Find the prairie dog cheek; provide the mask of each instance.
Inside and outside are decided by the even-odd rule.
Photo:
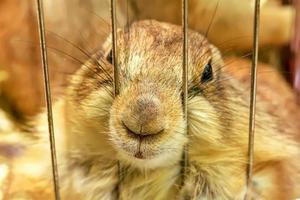
[[[220,143],[223,137],[222,134],[222,128],[219,122],[220,119],[217,111],[205,98],[200,96],[197,96],[189,101],[188,108],[188,121],[189,133],[194,139],[190,145],[192,145],[194,151],[189,152],[192,154],[199,155],[199,152],[205,151],[209,144],[214,144],[222,146]]]
[[[83,113],[87,119],[94,119],[103,117],[107,118],[109,115],[109,111],[113,101],[113,97],[109,94],[105,88],[100,88],[102,89],[96,90],[91,93],[86,97],[85,102],[81,107],[81,113]]]

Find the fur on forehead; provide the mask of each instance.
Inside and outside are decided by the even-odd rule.
[[[173,78],[180,82],[182,69],[183,43],[183,37],[182,28],[179,26],[153,20],[146,20],[133,23],[128,30],[118,30],[118,39],[117,43],[118,61],[119,66],[123,75],[131,78],[144,75],[144,77],[148,77],[152,75],[157,77],[161,74],[165,75],[171,71]],[[199,76],[202,72],[204,67],[215,53],[216,49],[200,34],[194,31],[189,30],[188,40],[189,54],[189,77]],[[103,46],[105,54],[108,54],[111,48],[111,35]]]

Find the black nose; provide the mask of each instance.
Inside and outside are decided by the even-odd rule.
[[[122,115],[122,124],[129,134],[132,134],[142,136],[158,134],[162,132],[165,127],[165,123],[164,112],[162,108],[161,103],[158,98],[152,95],[142,95],[144,96],[139,96],[136,100],[129,105],[128,109],[126,109]]]

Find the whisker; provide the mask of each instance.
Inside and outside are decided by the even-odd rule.
[[[216,5],[212,16],[210,22],[208,26],[205,34],[205,38],[207,38],[212,25],[217,12],[219,6],[220,0],[218,0],[217,4]]]

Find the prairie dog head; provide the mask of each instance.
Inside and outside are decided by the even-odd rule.
[[[114,99],[112,93],[112,64],[110,63],[111,39],[104,45],[104,56],[100,57],[99,66],[89,63],[85,69],[78,72],[73,81],[73,97],[78,103],[76,107],[78,114],[82,119],[77,123],[97,124],[101,132],[105,132],[108,141],[116,152],[117,159],[139,168],[152,168],[174,164],[181,159],[183,148],[187,141],[182,103],[182,30],[180,26],[154,21],[142,21],[133,24],[128,31],[119,30],[117,39],[118,65],[120,69],[120,94]],[[188,71],[189,81],[189,108],[194,101],[203,113],[203,121],[216,118],[215,109],[207,97],[213,98],[210,94],[214,91],[220,91],[214,80],[218,79],[222,60],[217,50],[199,33],[189,31],[189,67]],[[87,133],[92,135],[93,140],[97,140],[96,133]]]

